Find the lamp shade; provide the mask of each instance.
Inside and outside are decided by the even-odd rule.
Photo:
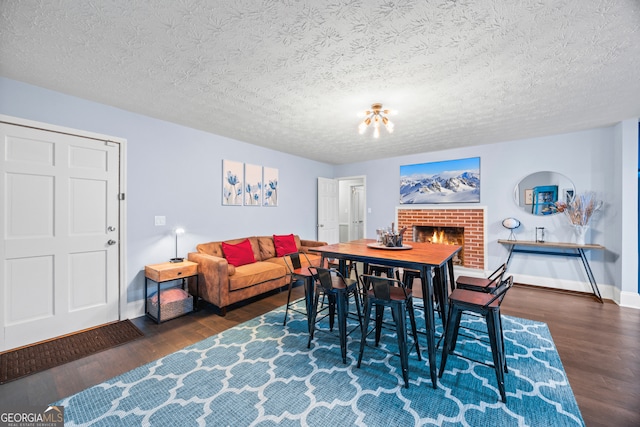
[[[504,227],[511,230],[518,228],[521,224],[519,220],[515,218],[507,218],[502,221],[503,228]]]
[[[521,224],[519,220],[515,218],[510,217],[503,220],[502,223],[503,227],[510,230],[510,234],[508,238],[508,240],[515,241],[516,239],[514,231],[514,229],[518,228]]]

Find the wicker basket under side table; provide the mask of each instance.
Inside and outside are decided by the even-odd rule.
[[[158,323],[186,314],[197,309],[197,300],[199,291],[198,274],[198,264],[190,261],[175,262],[169,262],[145,266],[145,314]],[[185,286],[185,280],[191,277],[195,277],[196,281],[196,289],[195,302],[193,296],[179,301],[175,301],[167,304],[163,304],[161,298],[161,284],[169,281],[182,280],[182,290]],[[148,295],[148,284],[150,280],[157,284],[157,301],[155,304]]]

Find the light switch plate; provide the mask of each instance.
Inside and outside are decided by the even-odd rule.
[[[166,225],[166,217],[164,216],[155,216],[155,226],[162,226]]]

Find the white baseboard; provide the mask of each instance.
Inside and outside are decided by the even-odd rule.
[[[618,304],[623,307],[626,307],[640,309],[640,293],[624,292],[620,292],[619,300]]]
[[[127,303],[125,312],[123,314],[123,319],[120,320],[131,319],[143,316],[145,315],[144,310],[144,300],[135,301]]]
[[[571,291],[593,294],[593,290],[588,282],[577,281],[518,274],[514,274],[514,282],[517,283],[535,286]],[[627,307],[640,308],[640,295],[626,292],[621,294],[618,288],[612,285],[606,284],[598,284],[598,288],[603,299],[608,299],[614,301],[619,305]],[[474,277],[487,277],[492,271],[486,272],[476,269],[470,269],[462,267],[454,267],[454,275],[466,275]]]

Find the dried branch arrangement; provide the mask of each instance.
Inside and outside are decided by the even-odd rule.
[[[594,192],[585,192],[587,193],[577,194],[572,197],[566,202],[556,202],[555,206],[558,212],[563,212],[572,224],[584,226],[588,225],[592,215],[602,207],[603,202],[597,198]]]

